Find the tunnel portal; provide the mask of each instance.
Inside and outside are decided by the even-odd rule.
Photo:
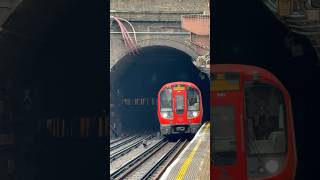
[[[185,81],[192,82],[200,88],[202,94],[204,110],[204,116],[203,120],[209,119],[208,112],[209,114],[209,93],[210,83],[206,74],[202,72],[193,64],[191,56],[180,50],[171,47],[163,46],[150,46],[139,49],[138,54],[128,54],[118,61],[118,62],[111,70],[110,79],[111,77],[111,126],[122,133],[136,132],[155,131],[159,131],[159,124],[156,110],[157,94],[160,88],[165,84],[169,82],[180,81]]]

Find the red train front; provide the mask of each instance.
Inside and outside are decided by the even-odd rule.
[[[257,67],[245,65],[235,65],[223,64],[221,65],[211,65],[211,72],[213,76],[212,80],[211,97],[211,137],[212,141],[211,146],[212,163],[211,170],[211,179],[216,180],[235,179],[244,180],[248,179],[259,180],[290,180],[294,179],[297,162],[294,131],[290,97],[288,92],[277,78],[272,74],[266,70]]]
[[[201,93],[199,89],[195,84],[188,82],[173,82],[164,85],[160,90],[158,94],[158,109],[157,111],[160,124],[160,130],[162,135],[167,135],[184,133],[188,133],[195,134],[200,127],[202,119],[203,111],[202,104]]]

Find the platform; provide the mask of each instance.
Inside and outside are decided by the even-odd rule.
[[[162,176],[161,179],[178,179],[176,180],[184,179],[197,180],[210,179],[210,123],[205,123],[199,130],[195,136],[192,140],[184,149],[177,158],[167,169]]]

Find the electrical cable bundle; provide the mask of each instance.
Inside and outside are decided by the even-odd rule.
[[[115,20],[118,24],[120,28],[121,32],[125,45],[131,52],[135,54],[138,53],[137,42],[136,34],[135,30],[133,26],[130,22],[125,19],[113,16],[110,16],[110,20],[111,19]],[[124,21],[129,24],[132,29],[134,37],[134,41],[131,37],[126,28],[121,21]]]

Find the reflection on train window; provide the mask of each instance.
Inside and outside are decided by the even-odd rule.
[[[200,109],[200,98],[199,93],[195,88],[189,87],[187,89],[187,100],[188,110],[191,111],[199,111]]]
[[[236,159],[236,143],[235,130],[234,107],[232,106],[214,106],[211,111],[211,118],[213,121],[213,141],[212,145],[213,153],[213,158],[214,164],[219,165],[231,164],[235,163]]]
[[[171,88],[167,88],[163,90],[160,94],[160,111],[172,111],[172,90]]]
[[[184,99],[183,95],[176,95],[176,113],[179,114],[183,114],[184,110]]]
[[[284,153],[286,150],[286,137],[284,123],[285,125],[285,117],[284,102],[283,97],[279,90],[274,87],[270,85],[264,84],[247,84],[245,90],[245,95],[246,113],[248,128],[248,141],[249,153],[250,155],[259,154]]]

